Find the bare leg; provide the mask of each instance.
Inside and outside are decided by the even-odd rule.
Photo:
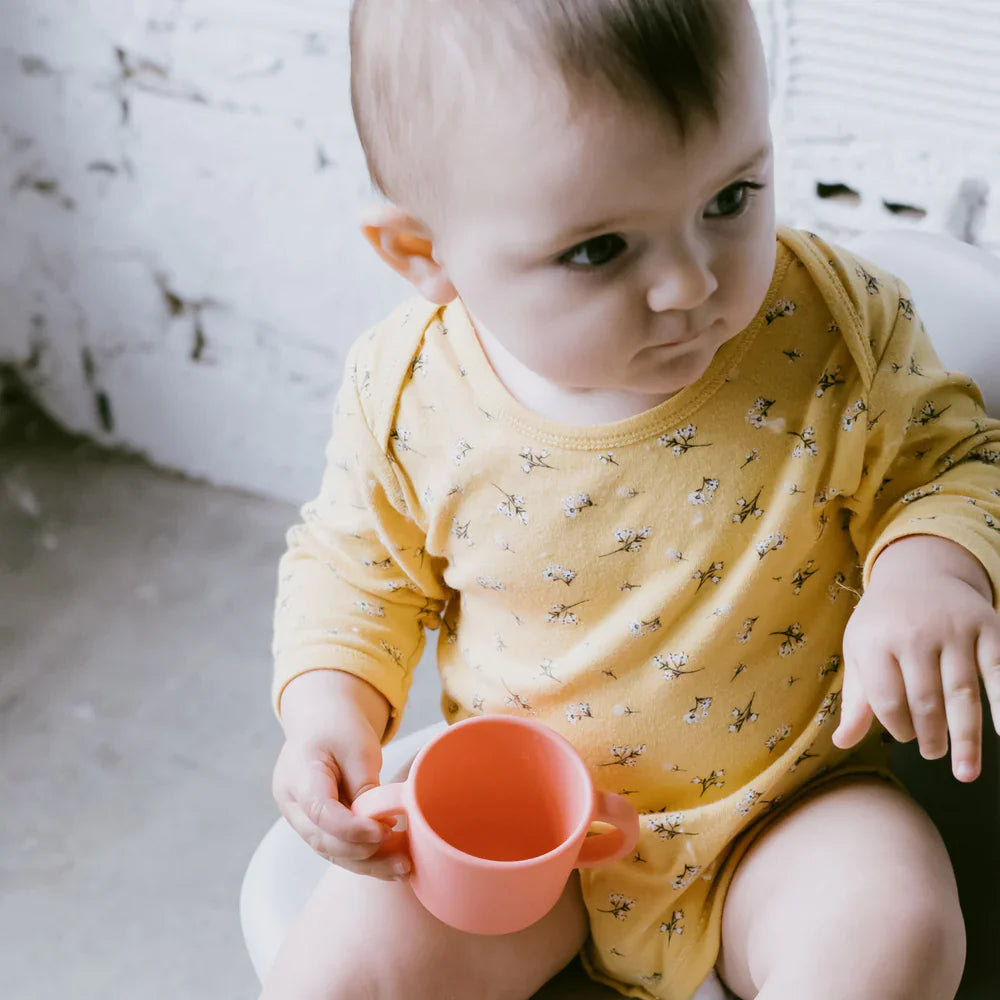
[[[557,905],[543,920],[520,932],[499,936],[470,935],[443,924],[425,910],[406,882],[390,882],[357,875],[331,865],[299,916],[265,980],[261,1000],[445,1000],[527,1000],[574,958],[588,934],[588,923],[580,892],[578,876],[574,873]]]
[[[742,1000],[845,1000],[954,1000],[965,961],[965,932],[952,867],[939,833],[922,809],[909,797],[880,778],[864,777],[835,782],[794,806],[754,843],[739,865],[728,893],[722,921],[722,947],[717,967],[721,977]]]

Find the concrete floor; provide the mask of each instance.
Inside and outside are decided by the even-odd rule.
[[[281,735],[269,705],[269,641],[276,561],[283,547],[283,532],[297,515],[293,507],[192,483],[62,436],[9,404],[0,429],[0,748],[4,810],[0,814],[0,995],[6,1000],[140,1000],[168,997],[202,1000],[247,1000],[256,996],[256,982],[241,941],[237,904],[242,873],[257,841],[277,815],[268,786]],[[937,764],[904,760],[916,791],[944,831],[959,873],[967,919],[972,915],[969,966],[961,1000],[1000,996],[996,944],[998,925],[996,774],[995,755],[980,783],[960,789]],[[423,663],[403,725],[404,734],[439,718],[437,679],[430,662]]]
[[[257,841],[278,815],[270,795],[270,775],[282,735],[270,708],[270,622],[276,563],[295,508],[183,480],[58,435],[31,419],[0,433],[0,750],[4,809],[0,813],[0,993],[4,1000],[141,1000],[170,997],[198,1000],[247,1000],[258,995],[238,922],[238,893],[243,871]],[[407,733],[438,718],[436,674],[425,669],[403,724]]]

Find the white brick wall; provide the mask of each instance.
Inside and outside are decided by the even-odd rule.
[[[85,5],[65,0],[0,0],[0,361],[15,362],[45,405],[64,423],[104,441],[139,449],[157,463],[216,481],[298,501],[317,485],[331,397],[346,345],[407,289],[379,263],[357,232],[358,207],[370,196],[347,97],[346,0],[107,0]],[[781,216],[842,239],[867,228],[904,225],[946,231],[1000,250],[1000,177],[1000,5],[993,0],[965,0],[945,5],[924,0],[756,0],[772,73]],[[816,198],[816,182],[847,185],[859,195],[850,200]],[[887,211],[883,200],[925,209],[921,221]]]

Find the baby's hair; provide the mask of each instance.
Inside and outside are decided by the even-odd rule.
[[[676,127],[683,142],[696,114],[718,121],[717,106],[721,73],[732,51],[735,12],[745,0],[353,0],[350,26],[352,107],[373,185],[390,200],[411,206],[434,196],[444,179],[430,177],[444,172],[431,159],[447,129],[462,129],[461,112],[469,110],[488,123],[490,108],[476,84],[502,85],[502,69],[525,74],[544,64],[560,72],[570,97],[587,86],[600,85],[627,102],[640,102],[661,112]]]

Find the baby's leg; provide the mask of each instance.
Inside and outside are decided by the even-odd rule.
[[[383,881],[355,874],[331,865],[299,916],[265,980],[261,1000],[466,1000],[527,1000],[576,955],[588,934],[588,922],[581,896],[578,876],[574,873],[557,905],[545,918],[521,932],[499,936],[470,935],[447,926],[426,912],[406,882]]]
[[[953,1000],[965,961],[965,931],[951,864],[939,833],[923,810],[909,797],[887,782],[867,775],[834,782],[789,809],[749,849],[736,870],[722,916],[722,947],[717,967],[723,980],[744,1000],[845,1000]]]

